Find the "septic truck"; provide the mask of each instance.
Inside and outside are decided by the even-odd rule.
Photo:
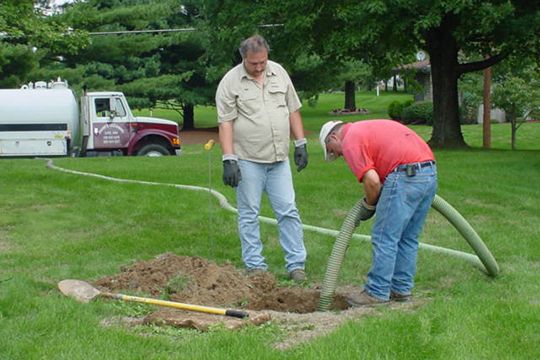
[[[120,92],[84,92],[78,103],[74,93],[68,86],[67,81],[59,80],[47,83],[42,81],[27,84],[18,89],[0,89],[0,157],[33,156],[79,156],[128,155],[151,156],[178,155],[180,151],[179,126],[174,121],[150,117],[137,117],[133,116],[124,94]]]

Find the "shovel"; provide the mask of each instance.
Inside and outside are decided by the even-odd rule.
[[[135,302],[155,305],[174,308],[183,310],[207,313],[210,314],[222,315],[240,318],[244,318],[250,316],[245,311],[226,309],[195,305],[163,300],[148,298],[103,292],[100,291],[88,283],[80,280],[69,280],[63,280],[58,283],[59,290],[65,295],[73,298],[80,302],[87,303],[98,296],[131,302]]]

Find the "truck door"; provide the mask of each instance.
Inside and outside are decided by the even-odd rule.
[[[130,130],[129,117],[127,112],[120,97],[112,96],[95,97],[92,105],[93,111],[93,119],[91,127],[92,128],[93,148],[97,150],[102,149],[126,149],[130,140]]]

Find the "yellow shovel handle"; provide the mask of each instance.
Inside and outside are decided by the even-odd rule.
[[[155,305],[174,308],[191,311],[207,313],[219,315],[223,315],[235,317],[242,318],[249,316],[246,312],[241,311],[237,310],[225,309],[189,304],[182,303],[170,301],[126,295],[122,294],[118,294],[104,293],[102,291],[101,295],[105,297],[126,301],[136,302]]]

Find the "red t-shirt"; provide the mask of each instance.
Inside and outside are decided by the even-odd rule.
[[[412,130],[396,121],[388,120],[368,120],[352,123],[348,123],[343,126],[342,150],[344,159],[360,183],[367,170],[374,169],[378,174],[382,183],[393,169],[399,165],[434,160],[434,156],[428,144]]]

